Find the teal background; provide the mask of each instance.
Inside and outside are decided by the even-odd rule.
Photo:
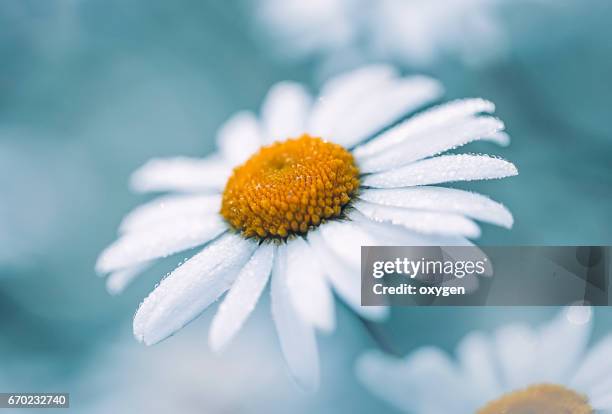
[[[3,0],[0,4],[0,362],[0,392],[70,391],[73,412],[168,412],[168,406],[179,412],[365,412],[393,410],[367,394],[355,380],[351,369],[357,354],[378,344],[358,319],[339,304],[338,331],[320,338],[322,383],[320,392],[308,396],[293,386],[285,371],[265,297],[235,343],[219,358],[212,357],[206,346],[207,326],[214,309],[172,338],[152,349],[144,347],[131,338],[131,319],[140,301],[181,258],[170,258],[148,271],[119,297],[110,297],[93,269],[97,254],[112,240],[122,215],[146,199],[127,190],[129,173],[153,156],[204,155],[212,151],[215,131],[228,116],[240,109],[257,110],[269,86],[284,78],[303,82],[315,91],[322,82],[316,59],[291,61],[273,53],[252,18],[254,2],[131,0]],[[485,225],[481,244],[612,244],[612,126],[611,119],[612,5],[606,0],[555,3],[533,9],[523,5],[507,11],[503,20],[511,37],[508,57],[483,68],[465,68],[453,61],[443,61],[423,72],[438,77],[447,88],[446,98],[480,96],[493,100],[514,141],[508,149],[477,143],[466,150],[497,154],[516,163],[521,175],[511,179],[463,185],[505,203],[515,215],[515,226],[511,231]],[[450,351],[468,330],[492,328],[515,320],[541,324],[556,312],[548,308],[426,309],[398,308],[375,335],[402,354],[423,345],[436,345]],[[610,332],[612,310],[595,311],[595,339]],[[167,385],[180,384],[180,392]]]

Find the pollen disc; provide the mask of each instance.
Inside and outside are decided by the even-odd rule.
[[[477,412],[477,414],[529,414],[533,413],[542,414],[590,414],[595,413],[584,396],[560,385],[544,384],[540,385],[535,385],[525,389],[506,394],[499,399],[488,404]]]
[[[325,220],[340,217],[359,187],[359,172],[351,153],[339,145],[306,134],[301,137],[271,144],[262,148],[243,164],[235,168],[225,187],[222,200],[221,214],[230,225],[246,237],[267,238],[286,238],[292,234],[305,233]]]

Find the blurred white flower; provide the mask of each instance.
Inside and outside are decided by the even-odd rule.
[[[500,18],[500,6],[511,2],[504,0],[317,0],[313,1],[291,0],[256,0],[253,5],[257,21],[270,36],[284,56],[300,57],[318,55],[331,62],[340,55],[346,60],[350,56],[359,60],[372,59],[393,59],[413,67],[424,67],[430,65],[443,56],[455,58],[467,64],[481,64],[503,55],[507,47],[507,35]]]
[[[612,334],[587,351],[587,345],[591,330],[591,309],[587,307],[570,307],[564,309],[557,317],[540,329],[535,329],[519,324],[502,327],[491,336],[478,332],[470,333],[457,347],[457,362],[453,362],[443,351],[432,347],[423,348],[401,359],[376,352],[367,353],[357,361],[357,376],[370,391],[405,412],[444,414],[451,412],[456,414],[530,413],[612,413]]]
[[[437,106],[392,126],[397,120],[438,98],[443,90],[437,81],[422,76],[400,77],[388,66],[370,66],[330,79],[315,102],[301,85],[285,81],[273,86],[263,104],[260,121],[249,111],[236,114],[218,131],[219,152],[205,159],[176,158],[151,160],[132,175],[132,186],[138,191],[174,191],[127,214],[120,227],[120,237],[100,255],[96,268],[100,274],[109,274],[109,290],[117,292],[156,259],[205,244],[209,245],[167,276],[141,304],[134,318],[134,335],[147,345],[161,341],[183,327],[229,289],[213,321],[208,342],[215,351],[224,347],[241,328],[271,277],[272,311],[283,353],[293,375],[305,388],[314,389],[318,383],[319,371],[315,331],[333,331],[335,322],[332,289],[361,316],[377,320],[387,315],[386,307],[360,307],[360,246],[365,245],[464,245],[481,233],[473,218],[510,228],[513,218],[505,207],[484,196],[460,190],[434,186],[445,182],[500,178],[518,174],[514,165],[501,159],[480,155],[437,155],[475,140],[488,140],[502,144],[509,142],[502,121],[485,114],[493,112],[494,104],[481,99],[465,99]]]
[[[289,55],[303,55],[317,53],[329,53],[335,50],[350,47],[357,38],[357,26],[353,20],[350,12],[358,2],[354,0],[315,0],[306,2],[297,0],[282,1],[272,0],[258,0],[253,3],[256,15],[272,34],[282,45],[282,51]]]

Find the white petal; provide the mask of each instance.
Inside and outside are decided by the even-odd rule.
[[[279,140],[298,137],[306,132],[306,121],[311,103],[312,99],[307,91],[299,84],[292,82],[282,82],[273,86],[268,93],[262,107],[262,117],[265,128],[265,135],[264,139],[269,143]]]
[[[538,381],[549,383],[562,383],[576,371],[578,360],[582,357],[591,333],[592,326],[590,322],[584,323],[572,323],[568,318],[568,313],[571,308],[564,308],[554,320],[541,329],[537,354],[537,366],[533,368],[539,372]]]
[[[504,392],[499,382],[495,357],[490,339],[477,331],[466,336],[459,345],[457,350],[457,354],[462,370],[466,376],[465,380],[473,386],[470,388],[476,390],[476,395],[470,397],[478,397],[483,401],[489,401],[497,398]]]
[[[300,317],[291,303],[286,270],[286,245],[280,245],[274,263],[271,286],[272,313],[284,357],[293,376],[300,386],[310,391],[317,390],[319,382],[319,360],[314,328]]]
[[[384,206],[362,201],[354,202],[354,207],[367,217],[376,222],[389,222],[420,233],[436,235],[461,235],[472,238],[480,237],[480,229],[473,221],[459,214],[413,210],[399,207]]]
[[[319,228],[310,232],[308,236],[308,242],[315,252],[323,268],[328,279],[341,299],[358,314],[367,319],[375,321],[380,321],[385,319],[389,313],[388,307],[384,306],[361,306],[361,282],[359,270],[344,262],[333,253],[322,237]]]
[[[376,245],[381,246],[435,246],[441,248],[441,252],[445,260],[467,260],[472,258],[476,252],[480,257],[486,258],[487,256],[471,242],[463,236],[453,235],[431,235],[415,232],[389,222],[377,222],[365,216],[358,210],[353,210],[348,213],[348,217],[357,224],[372,237],[376,239]],[[454,278],[443,283],[446,287],[459,286],[465,287],[467,292],[473,292],[478,288],[479,282],[476,276],[471,277],[467,276],[460,280]],[[484,276],[492,276],[492,269],[490,266],[486,266],[486,270]],[[455,248],[455,246],[472,246],[469,252],[461,248]]]
[[[436,348],[423,348],[402,359],[394,358],[377,351],[368,352],[359,358],[356,368],[358,378],[368,389],[404,412],[427,413],[434,413],[438,414],[464,412],[460,407],[465,405],[464,399],[466,384],[462,384],[459,376],[449,357]]]
[[[596,397],[591,401],[588,401],[593,409],[597,410],[598,414],[600,411],[598,410],[612,410],[612,391],[608,391],[608,393],[600,395]]]
[[[501,159],[487,156],[462,154],[460,155],[445,155],[419,161],[397,169],[365,176],[362,181],[363,186],[386,188],[402,187],[443,183],[448,182],[490,179],[500,178],[517,175],[518,171],[512,163]]]
[[[386,189],[366,189],[358,196],[362,199],[376,204],[433,211],[444,211],[462,214],[475,219],[499,225],[508,228],[512,227],[513,221],[512,214],[501,204],[496,202],[485,196],[475,193],[456,189],[440,187],[416,187],[414,188]]]
[[[427,235],[409,230],[404,227],[385,222],[377,222],[365,217],[362,213],[357,210],[353,210],[348,213],[348,217],[356,224],[369,234],[370,237],[375,239],[376,243],[370,245],[387,246],[474,246],[466,237],[458,236]]]
[[[207,195],[169,195],[160,197],[138,207],[125,216],[120,225],[119,229],[122,233],[140,230],[145,230],[150,227],[176,220],[178,218],[186,218],[196,216],[207,216],[219,212],[221,207],[221,195],[217,194],[211,194]]]
[[[357,147],[354,151],[354,155],[359,159],[373,155],[397,144],[404,142],[409,138],[430,132],[432,130],[438,130],[448,124],[481,113],[493,113],[495,109],[495,105],[491,102],[481,99],[463,99],[450,102],[440,105],[416,115],[383,133],[372,140]]]
[[[219,215],[199,217],[190,217],[161,224],[146,230],[124,234],[116,241],[104,250],[99,257],[96,266],[97,272],[104,273],[113,271],[154,259],[171,255],[203,244],[216,237],[228,228]]]
[[[505,127],[500,120],[490,117],[466,118],[455,124],[444,127],[438,130],[412,137],[399,144],[392,146],[377,154],[364,157],[358,157],[357,162],[361,173],[385,171],[405,165],[418,160],[439,154],[448,150],[453,149],[473,141],[487,139],[491,140],[499,138],[496,134]]]
[[[338,221],[331,221],[319,227],[322,236],[325,242],[334,253],[345,262],[351,266],[351,270],[355,270],[358,275],[361,264],[361,250],[362,246],[374,246],[378,245],[378,240],[356,223],[349,221],[340,222]]]
[[[584,390],[576,390],[581,391],[588,396],[589,402],[593,409],[599,410],[612,409],[612,373],[608,371],[607,377],[599,379],[597,383],[591,389],[583,391]],[[597,411],[598,414],[601,411]]]
[[[510,143],[511,139],[509,135],[506,132],[502,131],[498,131],[493,134],[489,137],[484,138],[499,145],[504,146],[508,146]]]
[[[577,370],[570,383],[571,386],[584,392],[586,392],[598,384],[601,379],[612,372],[612,358],[609,356],[612,355],[612,335],[609,335],[595,345],[584,358],[580,366]]]
[[[250,112],[244,111],[234,115],[221,126],[217,134],[217,144],[223,156],[231,166],[235,166],[240,164],[247,160],[251,155],[259,149],[263,142],[259,124],[254,115]]]
[[[116,295],[122,292],[136,277],[142,273],[151,266],[152,263],[149,262],[131,267],[113,272],[107,277],[106,282],[106,288],[108,292],[112,295]]]
[[[307,322],[324,331],[328,332],[334,329],[335,322],[334,305],[331,291],[317,258],[309,245],[301,237],[287,243],[287,282],[293,305],[300,316]]]
[[[333,131],[339,120],[343,120],[350,112],[358,99],[364,99],[374,90],[388,84],[398,73],[389,65],[369,65],[340,75],[329,80],[321,89],[320,96],[313,108],[308,127],[308,132],[328,140],[334,140]]]
[[[133,327],[135,337],[147,345],[155,344],[171,335],[195,318],[223,293],[230,287],[236,276],[256,248],[256,244],[233,234],[226,234],[176,269],[157,286],[141,304],[134,318]]]
[[[536,361],[537,339],[532,330],[526,326],[518,325],[509,325],[498,330],[495,334],[495,345],[500,368],[503,380],[502,383],[506,391],[524,388],[528,384],[532,384],[536,378],[537,372],[533,371]]]
[[[370,392],[403,412],[418,412],[422,404],[419,393],[411,387],[414,382],[406,360],[393,357],[377,351],[369,351],[359,357],[356,364],[356,375],[358,379]]]
[[[353,107],[333,131],[329,139],[345,147],[349,148],[387,127],[397,120],[418,108],[435,100],[441,95],[443,90],[441,86],[436,80],[422,76],[412,76],[414,77],[402,78],[372,91],[366,96],[353,103]]]
[[[275,248],[272,244],[262,244],[255,252],[248,262],[241,270],[218,310],[212,322],[209,334],[209,343],[212,351],[219,351],[226,346],[240,329],[255,307],[260,296],[269,278],[273,264]]]
[[[203,159],[183,157],[175,157],[173,158],[164,158],[152,159],[133,173],[130,183],[133,190],[139,192],[169,191],[188,192],[219,190],[223,188],[231,173],[231,166],[221,159],[212,157]]]

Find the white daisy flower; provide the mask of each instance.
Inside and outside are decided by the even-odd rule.
[[[459,100],[435,107],[388,128],[401,118],[438,98],[443,90],[437,81],[424,77],[400,77],[387,66],[370,66],[334,78],[323,86],[321,96],[314,101],[301,85],[285,81],[273,86],[263,104],[260,121],[249,111],[236,114],[220,129],[217,138],[219,152],[204,159],[185,158],[153,159],[134,173],[131,184],[138,191],[168,191],[173,192],[135,209],[121,222],[119,238],[100,255],[96,270],[109,275],[108,287],[117,292],[156,259],[203,245],[207,246],[168,275],[142,303],[134,318],[134,336],[149,346],[177,332],[227,291],[210,328],[209,342],[214,351],[222,349],[238,331],[258,301],[271,275],[272,311],[284,357],[297,380],[307,388],[315,388],[318,380],[318,358],[314,330],[329,331],[334,329],[333,291],[364,318],[382,319],[388,311],[383,307],[360,307],[360,246],[365,245],[462,245],[481,233],[473,218],[510,228],[513,218],[505,207],[480,194],[435,186],[445,182],[500,178],[518,174],[514,165],[501,159],[482,155],[437,155],[475,140],[489,140],[506,145],[508,139],[502,122],[486,114],[494,111],[493,103],[480,99]]]
[[[497,414],[504,413],[573,414],[612,413],[612,334],[606,337],[587,350],[587,345],[591,330],[591,307],[570,307],[565,309],[552,321],[538,330],[519,324],[502,327],[492,335],[476,332],[470,334],[462,340],[457,349],[455,363],[441,350],[431,347],[423,348],[401,359],[376,352],[367,353],[359,359],[357,366],[358,379],[372,392],[405,412],[416,413]]]
[[[412,66],[422,67],[430,65],[444,55],[456,58],[467,64],[479,64],[491,61],[504,54],[507,48],[507,32],[501,19],[501,7],[513,3],[506,0],[448,0],[442,1],[420,0],[316,0],[312,1],[292,0],[257,0],[253,5],[258,21],[272,37],[284,55],[299,57],[317,55],[332,61],[340,54],[372,59],[395,59]],[[530,0],[535,3],[545,0]]]

